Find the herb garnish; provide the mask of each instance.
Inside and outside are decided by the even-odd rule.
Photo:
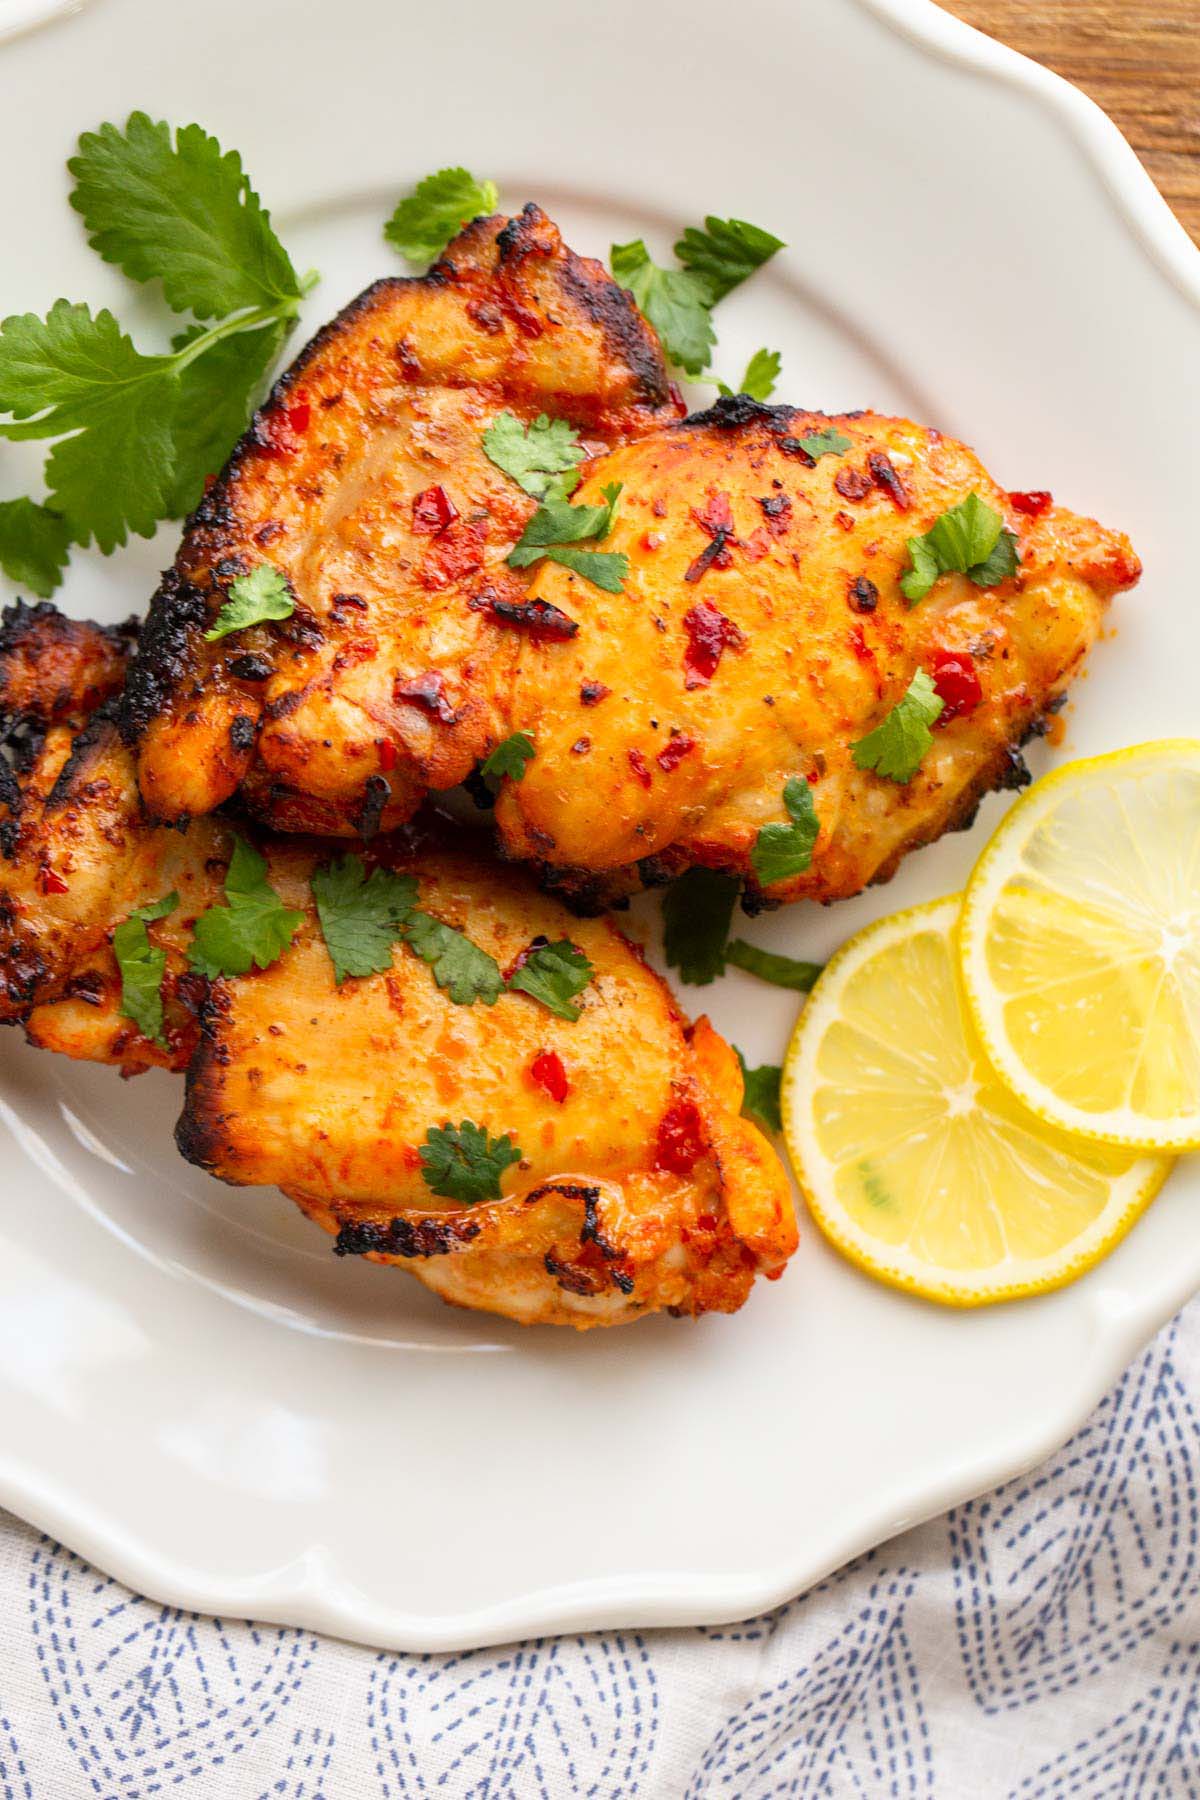
[[[265,970],[286,952],[304,919],[304,913],[286,908],[267,878],[268,866],[264,857],[238,837],[224,882],[227,904],[212,906],[196,920],[189,958],[192,967],[209,978],[244,975],[253,966]]]
[[[574,506],[560,493],[551,492],[526,525],[522,536],[506,560],[513,568],[525,568],[544,558],[579,573],[607,593],[620,593],[629,566],[626,554],[580,550],[570,547],[579,542],[606,537],[611,529],[616,504],[623,484],[610,484],[602,489],[607,504],[600,506]]]
[[[586,955],[565,938],[556,942],[539,945],[530,952],[508,981],[509,989],[522,991],[539,1001],[552,1013],[570,1022],[579,1019],[581,1009],[573,1003],[574,997],[585,989],[594,976],[594,969]]]
[[[436,984],[447,991],[453,1004],[470,1005],[477,1001],[492,1006],[504,990],[504,979],[494,958],[459,930],[423,911],[415,910],[409,914],[404,927],[404,937],[416,955],[429,964]]]
[[[60,584],[70,551],[70,529],[61,515],[24,497],[0,503],[0,568],[10,580],[43,598],[49,597]]]
[[[204,634],[205,641],[214,641],[257,624],[289,618],[295,610],[295,601],[286,577],[273,564],[259,563],[250,573],[236,577],[229,585],[227,598],[220,608],[213,627]]]
[[[450,241],[466,223],[479,216],[494,213],[498,202],[498,189],[491,180],[480,181],[462,167],[448,167],[423,178],[411,194],[400,201],[384,228],[384,236],[411,263],[431,263],[437,259]]]
[[[161,987],[167,959],[166,951],[151,944],[146,923],[166,917],[179,905],[178,893],[173,891],[160,900],[135,909],[127,919],[115,927],[112,936],[112,947],[121,977],[120,1014],[131,1020],[145,1037],[165,1048]]]
[[[664,955],[669,967],[677,968],[684,983],[706,986],[724,972],[726,941],[741,882],[732,874],[696,866],[677,879],[667,888],[662,901]]]
[[[797,440],[803,450],[816,461],[826,455],[841,455],[852,446],[850,440],[834,428],[830,427],[803,437]]]
[[[808,871],[819,830],[819,823],[810,785],[800,777],[789,777],[784,786],[783,801],[791,822],[787,825],[774,823],[760,828],[751,852],[751,863],[760,884],[766,886]]]
[[[480,776],[493,795],[497,793],[504,777],[518,783],[523,779],[529,762],[535,754],[535,740],[528,732],[517,731],[501,741],[480,765]]]
[[[748,1066],[741,1051],[735,1047],[744,1082],[744,1093],[741,1112],[768,1132],[779,1133],[782,1129],[781,1101],[780,1096],[782,1068],[774,1065],[762,1065],[752,1068]]]
[[[869,770],[902,784],[907,784],[915,774],[932,742],[931,727],[943,711],[943,701],[926,670],[918,669],[903,697],[872,732],[852,745],[853,760],[860,769]]]
[[[766,231],[737,218],[723,219],[710,215],[705,218],[704,230],[689,226],[674,246],[677,259],[707,285],[713,306],[740,284],[784,246],[783,241]]]
[[[926,596],[942,573],[959,572],[981,588],[994,587],[1015,573],[1020,561],[1015,534],[1003,526],[1002,516],[973,491],[962,503],[942,513],[926,534],[906,540],[911,565],[899,583],[911,606]]]
[[[511,412],[501,412],[483,435],[483,448],[490,461],[518,483],[534,499],[543,499],[556,485],[553,478],[569,473],[585,457],[577,433],[565,420],[553,419],[543,412],[528,426],[523,425]],[[571,490],[558,483],[557,490],[565,497]]]
[[[690,375],[699,377],[707,366],[716,339],[710,316],[713,306],[781,247],[782,241],[743,220],[707,217],[704,229],[688,228],[674,247],[682,269],[666,269],[654,263],[642,238],[610,248],[610,265],[614,278],[629,290],[660,338],[667,355]]]
[[[793,991],[806,993],[811,991],[824,965],[765,950],[740,939],[733,939],[726,948],[725,961],[773,985]]]
[[[737,394],[744,394],[757,401],[764,402],[772,395],[781,369],[781,353],[761,347],[753,353],[737,389],[732,389],[721,382],[717,383],[719,392],[726,397],[732,397]]]
[[[392,965],[394,944],[398,941],[417,897],[417,883],[411,875],[398,875],[383,867],[375,867],[368,876],[362,856],[351,852],[313,872],[311,883],[322,933],[334,967],[335,983],[340,987],[347,976],[362,977],[388,970]]]
[[[422,1177],[433,1194],[469,1204],[500,1197],[500,1179],[507,1168],[520,1161],[522,1153],[510,1134],[491,1139],[486,1129],[464,1119],[457,1127],[450,1123],[427,1129],[425,1143],[419,1150]]]

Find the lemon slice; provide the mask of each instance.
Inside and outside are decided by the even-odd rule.
[[[994,1074],[971,1023],[962,991],[955,934],[961,902],[955,897],[900,913],[863,930],[834,957],[813,990],[787,1052],[781,1094],[785,1138],[798,1180],[821,1231],[866,1272],[931,1299],[966,1307],[1019,1297],[1061,1285],[1093,1265],[1121,1239],[1164,1180],[1171,1162],[1065,1136],[1030,1113]]]
[[[965,893],[960,938],[964,981],[974,1022],[999,1073],[1035,1113],[1065,1130],[1138,1150],[1174,1151],[1200,1146],[1200,742],[1174,741],[1146,745],[1066,766],[1040,782],[1009,812],[984,852]]]

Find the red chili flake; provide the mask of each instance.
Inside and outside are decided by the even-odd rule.
[[[941,726],[958,717],[968,717],[981,702],[983,697],[982,688],[974,662],[969,654],[939,649],[934,652],[931,659],[931,671],[935,689],[943,703],[943,710],[937,722]]]
[[[460,518],[453,521],[433,539],[420,567],[420,580],[425,587],[434,591],[443,589],[454,581],[482,566],[489,523],[487,519],[465,520]]]
[[[852,515],[840,509],[834,516],[836,522],[843,530],[848,532],[854,528],[855,522]]]
[[[395,768],[397,760],[397,747],[391,739],[375,739],[380,769],[386,772]]]
[[[790,499],[785,494],[775,494],[758,499],[758,503],[763,513],[767,529],[775,536],[781,536],[787,531],[791,516],[792,508]]]
[[[860,471],[850,468],[842,468],[834,478],[834,487],[843,498],[853,501],[861,501],[870,492],[872,484],[870,479]]]
[[[667,505],[665,499],[659,495],[652,503],[651,510],[654,516],[661,519],[667,517]]]
[[[530,1065],[530,1074],[534,1082],[539,1086],[558,1104],[562,1104],[571,1090],[563,1063],[558,1054],[552,1051],[540,1051]]]
[[[415,534],[436,536],[446,529],[459,515],[458,510],[440,485],[433,485],[415,494],[412,504],[413,530]]]
[[[723,532],[727,537],[732,536],[734,529],[730,498],[726,492],[709,493],[703,509],[690,508],[693,520],[712,538]]]
[[[685,687],[690,690],[708,684],[716,671],[725,647],[739,647],[744,641],[743,632],[710,602],[701,601],[684,616],[683,624],[688,637],[688,644],[684,655]]]
[[[287,419],[290,429],[298,436],[302,435],[308,428],[311,418],[311,408],[307,401],[301,401],[287,411]]]
[[[760,526],[747,538],[743,542],[741,548],[744,556],[749,563],[756,563],[770,552],[770,539],[766,530]]]
[[[855,625],[850,629],[849,637],[852,649],[857,659],[864,663],[874,663],[873,653],[866,643],[861,625]]]
[[[657,532],[648,531],[643,534],[641,541],[642,547],[649,552],[657,551],[662,545],[665,540],[662,534]]]
[[[1041,517],[1053,504],[1053,494],[1045,489],[1025,492],[1010,492],[1008,496],[1009,503],[1014,510],[1023,515],[1032,518]]]
[[[482,607],[489,611],[496,623],[524,630],[535,642],[572,639],[579,631],[578,623],[550,602],[541,599],[527,600],[510,600],[486,590],[471,603],[476,608]]]
[[[626,751],[629,764],[637,779],[646,789],[650,788],[652,780],[652,774],[641,752],[634,747]]]
[[[38,882],[39,888],[42,894],[47,896],[64,894],[69,891],[69,884],[55,871],[47,865],[43,865],[39,871]]]
[[[688,1175],[706,1150],[702,1121],[697,1107],[692,1101],[677,1101],[666,1111],[659,1124],[656,1139],[655,1168],[680,1175]]]
[[[270,407],[258,418],[256,430],[260,452],[269,457],[293,456],[300,448],[302,435],[310,423],[311,409],[306,401],[301,400],[289,409]]]
[[[577,739],[571,746],[571,753],[575,755],[584,755],[590,752],[591,746],[591,738],[585,735]]]
[[[659,768],[665,773],[669,773],[676,768],[683,758],[696,747],[695,740],[682,733],[674,734],[656,758]]]
[[[888,494],[899,512],[908,512],[911,504],[909,495],[889,458],[881,452],[871,451],[867,458],[868,469],[876,486]]]
[[[611,689],[603,683],[594,681],[585,681],[580,688],[580,701],[585,706],[593,706],[597,704],[611,693]]]
[[[408,679],[397,677],[393,689],[393,697],[397,703],[409,703],[446,725],[458,723],[459,715],[450,704],[445,692],[445,681],[441,672],[428,672]]]

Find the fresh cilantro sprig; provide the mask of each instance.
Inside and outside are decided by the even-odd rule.
[[[159,281],[167,305],[202,322],[179,334],[170,353],[147,354],[137,349],[111,312],[59,299],[42,318],[30,313],[10,316],[0,324],[0,412],[12,415],[0,436],[54,441],[44,470],[51,511],[64,521],[70,540],[112,551],[132,534],[150,536],[162,518],[179,516],[199,500],[205,477],[221,466],[315,277],[298,278],[235,152],[227,152],[197,125],[172,129],[135,111],[123,131],[110,124],[84,136],[70,166],[76,183],[70,197],[99,253],[137,282]]]
[[[741,939],[733,939],[728,944],[725,954],[726,962],[771,984],[792,991],[805,993],[810,992],[825,965],[764,950]]]
[[[347,977],[364,977],[391,968],[393,948],[417,899],[416,879],[377,866],[368,874],[362,856],[351,852],[314,871],[311,882],[321,930],[334,967],[335,983],[340,987]]]
[[[120,1013],[134,1023],[143,1036],[165,1048],[163,1029],[164,1018],[161,988],[167,960],[166,951],[151,944],[147,929],[147,923],[166,917],[179,905],[178,893],[173,891],[160,900],[135,909],[127,919],[115,927],[112,936],[112,947],[121,977]]]
[[[768,1132],[777,1134],[782,1131],[781,1098],[782,1067],[772,1065],[748,1066],[741,1051],[735,1048],[743,1079],[744,1091],[741,1112]]]
[[[797,439],[801,447],[815,462],[827,455],[841,455],[851,448],[851,440],[834,428],[830,427]]]
[[[726,943],[740,884],[736,876],[696,866],[674,881],[664,894],[662,906],[664,955],[669,966],[677,969],[683,982],[693,985],[707,985],[724,972]]]
[[[1015,573],[1020,563],[1016,534],[1004,527],[1001,515],[973,491],[964,501],[942,513],[926,534],[906,540],[910,566],[899,583],[910,605],[914,605],[929,593],[941,574],[959,572],[981,588],[994,587]]]
[[[524,777],[528,764],[535,754],[534,736],[519,730],[501,741],[481,764],[480,773],[485,784],[493,794],[497,793],[504,777],[519,783]]]
[[[707,368],[716,339],[710,315],[714,306],[781,247],[783,241],[745,221],[708,216],[704,228],[687,228],[674,248],[682,269],[668,269],[654,263],[642,238],[610,248],[610,265],[614,278],[632,293],[636,302],[657,333],[669,358],[694,378]]]
[[[925,669],[918,669],[903,697],[873,731],[852,745],[852,756],[857,767],[875,772],[900,784],[910,783],[933,740],[930,729],[943,711],[943,701]]]
[[[577,506],[552,491],[525,526],[523,534],[506,560],[513,568],[525,568],[544,558],[580,574],[607,593],[620,593],[629,566],[626,554],[573,549],[574,544],[593,539],[602,541],[611,530],[616,504],[623,487],[620,483],[604,486],[605,506]]]
[[[287,908],[267,879],[268,867],[264,857],[238,837],[224,881],[226,904],[212,906],[197,918],[189,958],[192,967],[209,978],[245,975],[252,966],[265,970],[285,953],[304,919],[303,913]]]
[[[501,1197],[500,1180],[506,1169],[521,1160],[521,1150],[509,1133],[492,1139],[486,1128],[464,1119],[457,1127],[448,1122],[441,1126],[429,1128],[419,1152],[422,1178],[433,1194],[468,1204]]]
[[[453,1004],[470,1005],[477,1001],[492,1006],[505,990],[504,977],[495,959],[459,930],[420,910],[409,913],[404,929],[406,940],[415,953],[430,966],[436,985],[447,991]]]
[[[573,1004],[574,998],[588,986],[594,975],[594,969],[586,955],[565,939],[536,947],[509,980],[508,988],[525,992],[557,1016],[573,1023],[579,1018],[581,1009]]]
[[[757,401],[765,402],[773,392],[781,370],[781,353],[761,347],[751,356],[738,388],[731,388],[720,381],[716,384],[721,395],[731,398],[737,394],[744,394]]]
[[[788,879],[809,869],[819,830],[819,823],[810,785],[800,777],[789,777],[784,786],[783,801],[791,823],[787,824],[772,823],[760,828],[752,848],[750,860],[759,883],[764,886]]]
[[[416,265],[434,262],[461,228],[476,217],[493,213],[498,204],[498,189],[491,180],[480,181],[463,167],[447,167],[424,177],[410,194],[400,200],[384,228],[384,237],[408,260]]]
[[[228,597],[222,605],[212,628],[204,634],[206,641],[216,641],[230,634],[263,622],[283,620],[291,616],[295,609],[295,600],[286,577],[270,563],[261,563],[248,573],[235,578],[229,585]]]
[[[21,497],[0,503],[0,568],[10,580],[43,598],[49,597],[59,585],[69,557],[70,531],[66,521],[58,514],[28,498]]]
[[[569,473],[583,460],[584,452],[576,432],[567,421],[541,414],[527,427],[510,412],[500,413],[483,436],[483,448],[491,462],[517,482],[527,494],[541,501],[553,488],[554,478]]]

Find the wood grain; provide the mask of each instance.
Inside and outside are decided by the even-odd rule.
[[[1195,241],[1200,244],[1200,0],[940,0],[947,10],[1064,75],[1096,100],[1117,123]]]

